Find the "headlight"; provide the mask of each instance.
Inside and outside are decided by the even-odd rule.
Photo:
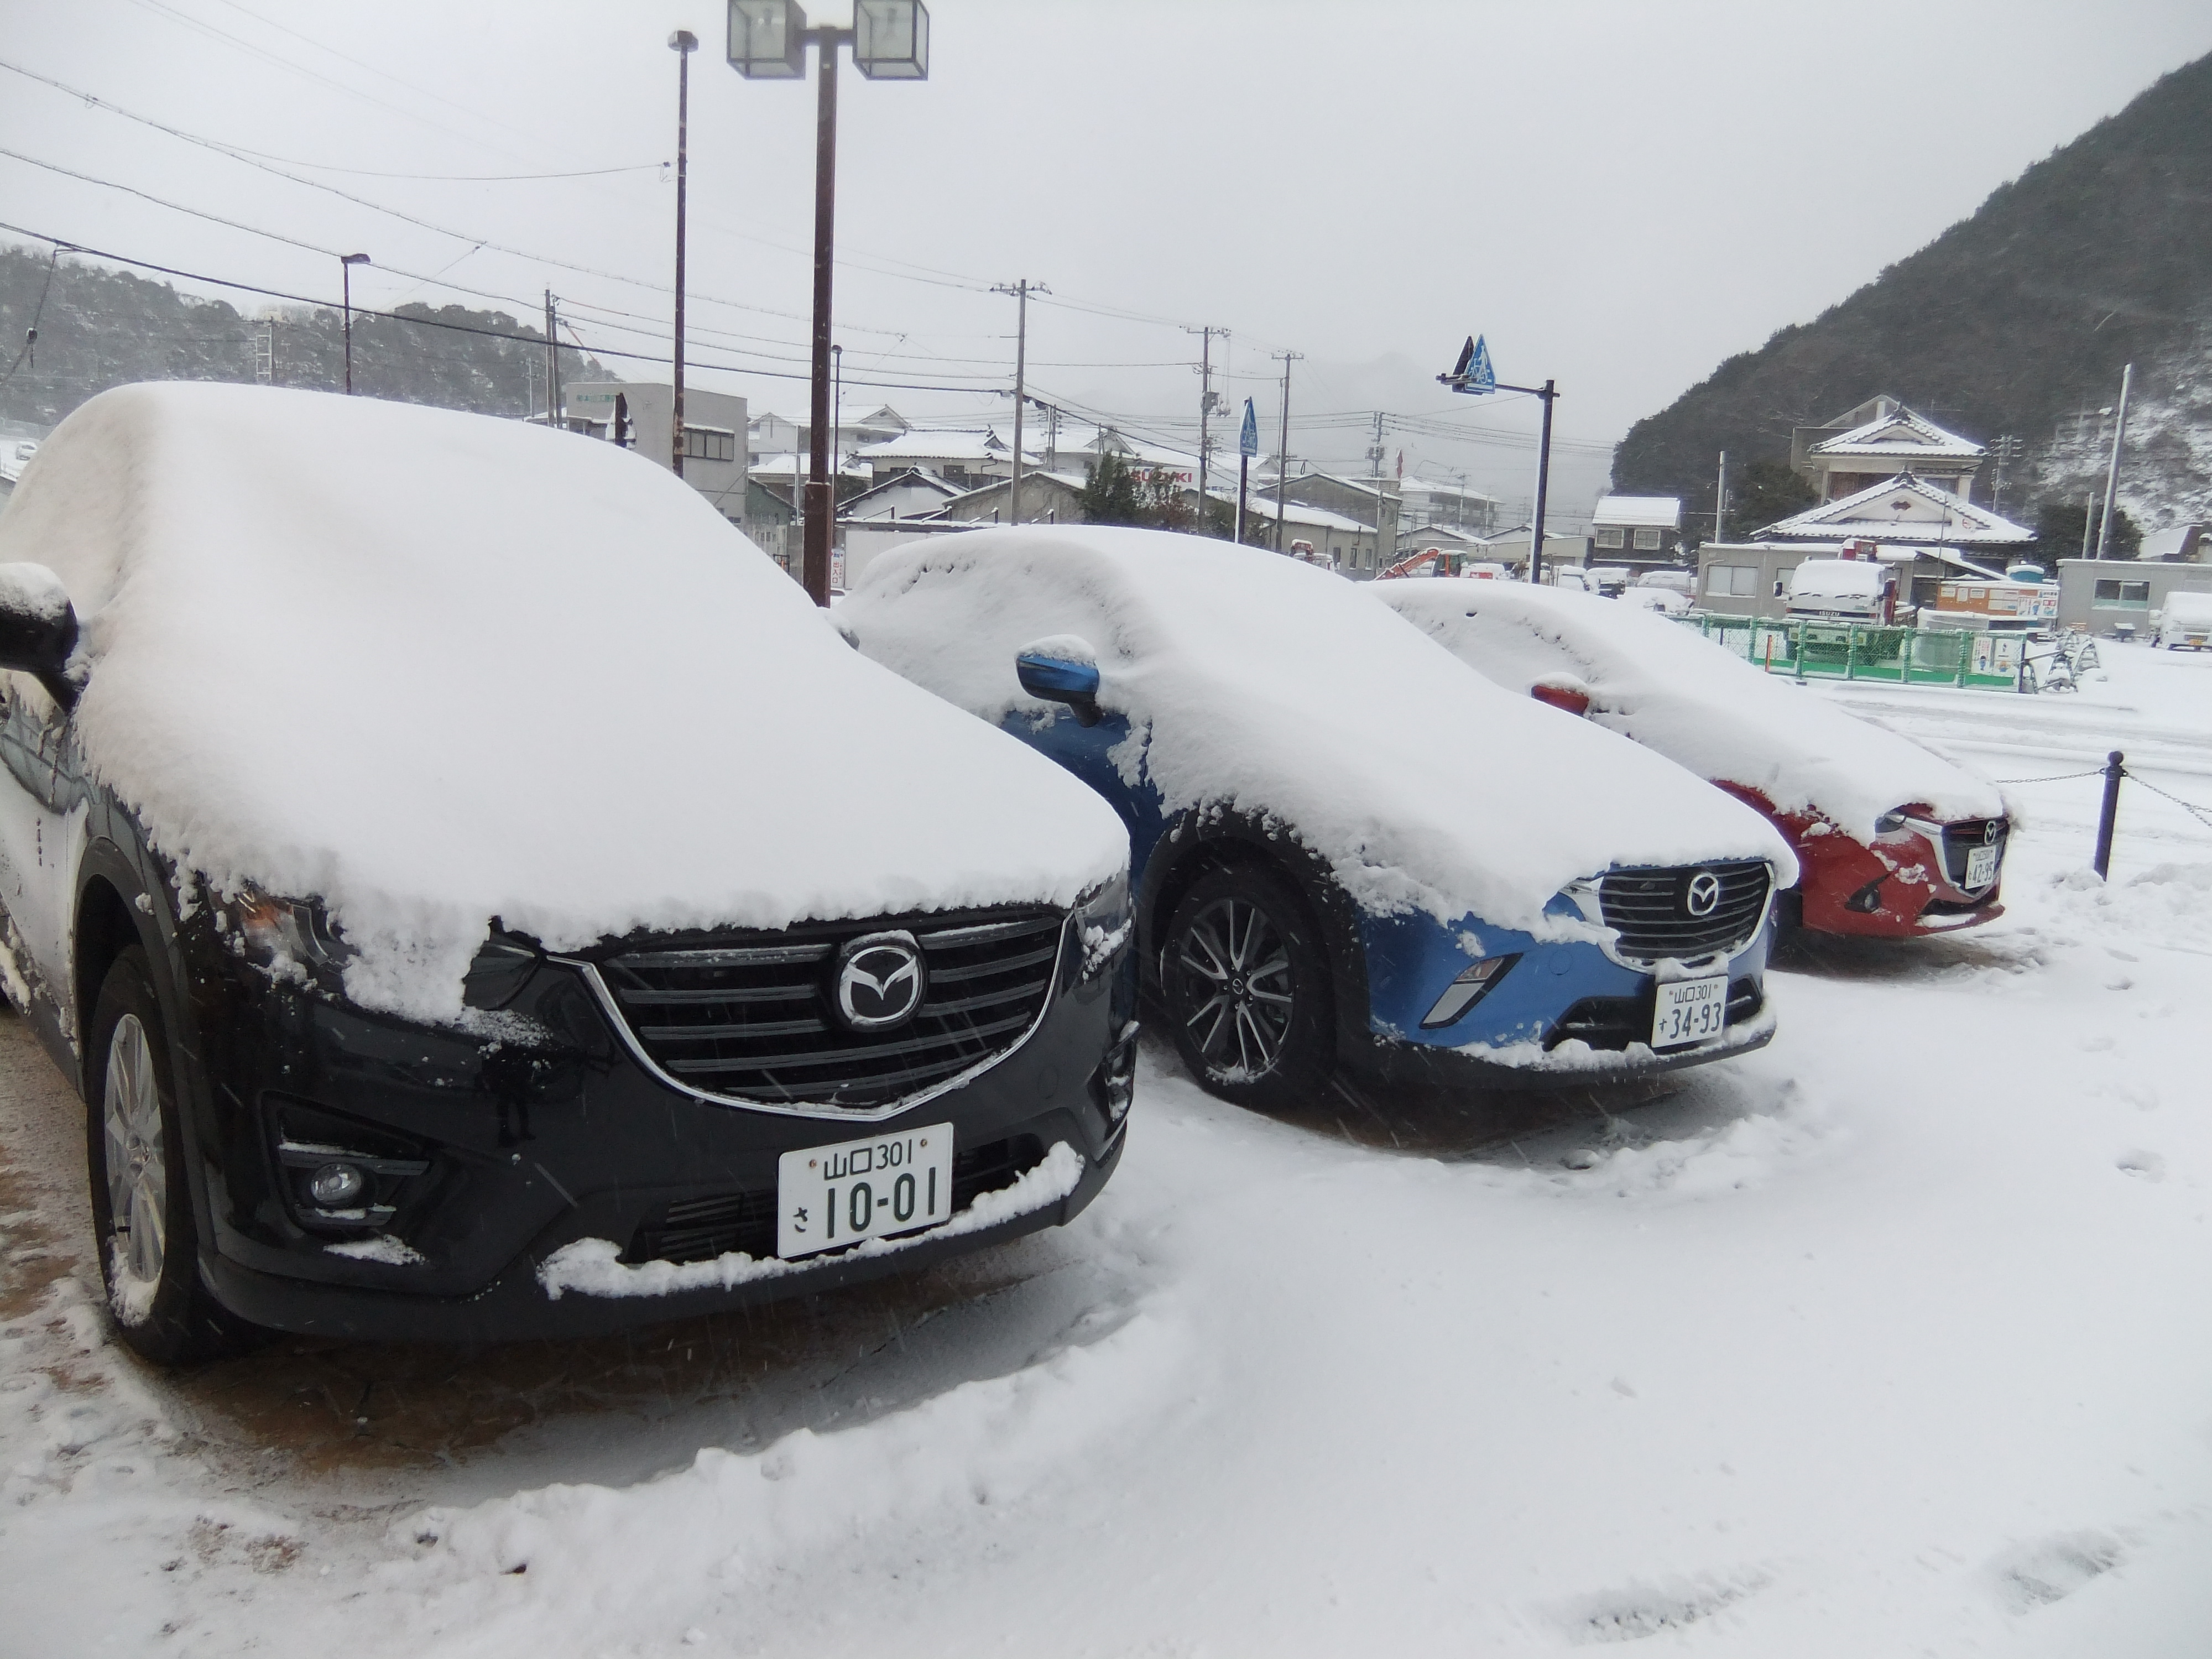
[[[289,969],[308,975],[343,964],[355,952],[336,933],[319,902],[276,898],[248,885],[217,908],[217,915],[235,927],[239,942],[248,959],[280,974]]]
[[[1093,979],[1127,951],[1132,940],[1128,878],[1125,869],[1079,899],[1073,914],[1081,955],[1078,981]]]
[[[1419,1024],[1424,1030],[1450,1025],[1461,1018],[1500,981],[1519,958],[1517,953],[1486,958],[1471,965],[1453,980]]]

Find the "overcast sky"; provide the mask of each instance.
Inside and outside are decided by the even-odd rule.
[[[1024,276],[1054,290],[1030,310],[1031,388],[1163,439],[1194,434],[1199,324],[1231,329],[1218,389],[1255,401],[1273,450],[1280,350],[1293,349],[1291,453],[1357,465],[1373,408],[1422,422],[1385,438],[1410,471],[1464,471],[1525,512],[1528,452],[1480,434],[1528,427],[1526,401],[1453,398],[1429,381],[1471,331],[1486,335],[1504,380],[1558,380],[1561,509],[1584,514],[1620,432],[1784,324],[1808,319],[1974,209],[1990,191],[2212,46],[2212,9],[2197,0],[1645,3],[1297,4],[1297,0],[937,0],[927,83],[841,80],[838,314],[850,403],[869,398],[945,423],[1006,422],[1014,305],[988,288]],[[744,393],[759,408],[803,409],[805,383],[708,365],[804,374],[810,292],[813,84],[744,81],[726,67],[720,7],[681,0],[0,0],[0,61],[363,199],[291,182],[25,77],[0,71],[0,148],[109,183],[86,182],[0,155],[0,220],[99,249],[336,301],[338,252],[370,252],[356,299],[494,306],[532,316],[550,285],[587,344],[665,353],[672,272],[676,61],[669,30],[692,29],[690,280],[694,382]],[[108,187],[116,183],[303,245],[227,228]],[[485,178],[623,168],[592,178]]]

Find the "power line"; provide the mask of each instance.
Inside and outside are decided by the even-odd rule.
[[[325,300],[181,269],[64,240],[25,227],[0,221],[0,228],[43,242],[58,249],[195,282],[324,309],[331,308]],[[358,305],[353,307],[356,316],[380,318],[393,322],[543,346],[544,334],[517,333],[424,316],[415,316]],[[894,381],[853,380],[850,383],[878,389],[974,393],[975,387]],[[804,380],[810,375],[727,364],[702,365],[732,374]],[[591,355],[659,363],[666,362],[666,353],[648,354],[595,346]]]

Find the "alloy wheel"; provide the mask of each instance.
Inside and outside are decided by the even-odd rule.
[[[1295,1006],[1289,951],[1273,922],[1259,907],[1239,898],[1223,896],[1196,914],[1177,943],[1177,963],[1186,975],[1186,1001],[1195,1005],[1183,1019],[1191,1039],[1210,1066],[1253,1080],[1266,1075],[1276,1066],[1291,1028]]]
[[[165,1258],[167,1188],[161,1101],[146,1028],[136,1014],[125,1013],[113,1029],[107,1054],[102,1106],[106,1170],[112,1239],[110,1252],[115,1278],[128,1284],[118,1300],[137,1304],[151,1297],[161,1278]]]

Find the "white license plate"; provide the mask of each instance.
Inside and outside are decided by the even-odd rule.
[[[940,1223],[951,1217],[954,1132],[948,1122],[855,1140],[785,1152],[779,1162],[777,1255],[787,1260]]]
[[[1721,1036],[1725,1029],[1728,994],[1728,978],[1723,975],[1695,979],[1657,983],[1651,1048],[1660,1049],[1700,1042]]]
[[[1984,845],[1968,848],[1964,886],[1972,890],[1985,886],[1995,880],[1998,872],[2001,848],[1995,845]]]

